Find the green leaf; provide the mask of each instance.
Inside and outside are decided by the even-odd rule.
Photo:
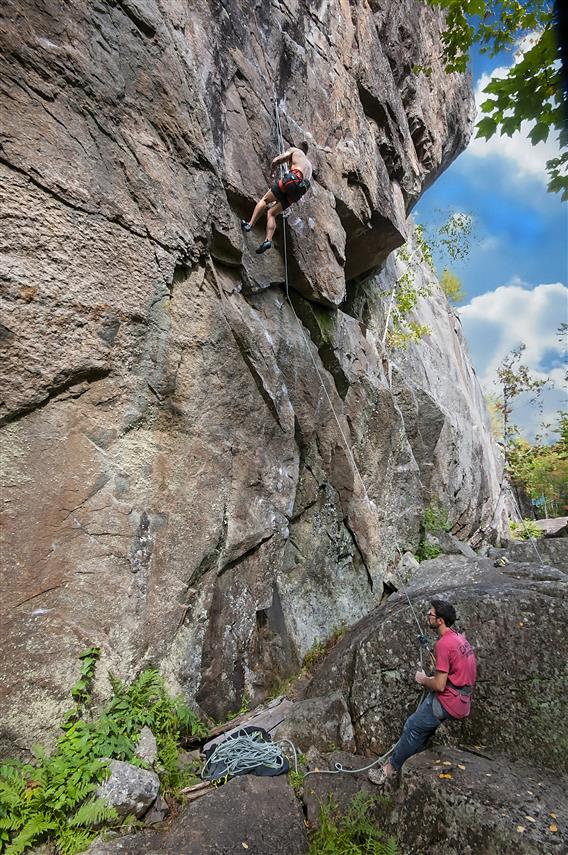
[[[496,132],[497,127],[497,123],[494,118],[488,117],[484,117],[477,125],[477,137],[488,139]]]
[[[494,111],[498,105],[498,102],[494,99],[488,99],[481,104],[481,111],[484,113],[490,113]]]
[[[535,145],[541,141],[545,141],[548,137],[550,128],[545,124],[541,123],[537,123],[528,135],[531,140],[532,144]]]

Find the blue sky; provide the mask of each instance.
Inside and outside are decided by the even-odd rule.
[[[527,137],[528,125],[512,138],[496,137],[488,141],[473,138],[468,148],[433,185],[420,201],[414,213],[416,220],[428,226],[439,224],[452,212],[469,213],[473,219],[473,236],[469,257],[458,263],[435,257],[440,271],[446,265],[460,277],[467,297],[459,312],[474,366],[484,389],[496,393],[495,368],[510,350],[522,342],[526,345],[523,362],[539,377],[552,376],[553,384],[545,393],[542,418],[522,397],[513,418],[529,439],[533,439],[540,420],[551,421],[559,409],[568,409],[563,377],[566,352],[556,333],[559,323],[568,321],[568,205],[546,190],[545,161],[557,153],[557,143],[552,137],[534,148]],[[510,53],[490,59],[477,53],[471,58],[477,104],[485,98],[479,93],[493,73],[499,74],[514,61]]]

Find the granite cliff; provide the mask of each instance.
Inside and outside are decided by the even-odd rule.
[[[456,318],[435,281],[416,315],[433,333],[405,352],[384,349],[385,294],[398,275],[393,251],[409,237],[408,215],[421,194],[464,148],[471,130],[473,103],[467,78],[445,74],[440,63],[441,15],[415,0],[274,1],[269,4],[143,0],[59,3],[48,0],[6,0],[0,12],[0,242],[2,382],[0,409],[3,474],[1,749],[8,753],[49,737],[66,706],[77,653],[93,642],[103,647],[103,665],[125,677],[153,663],[208,713],[220,716],[240,706],[244,693],[256,702],[296,668],[309,647],[341,623],[354,624],[396,586],[399,554],[417,546],[424,509],[434,499],[447,506],[453,533],[477,545],[501,527],[500,476],[481,395]],[[307,138],[316,173],[313,188],[287,219],[290,301],[285,300],[281,226],[274,251],[258,258],[255,236],[243,237],[238,226],[269,182],[269,162],[276,152],[275,101],[286,145]]]

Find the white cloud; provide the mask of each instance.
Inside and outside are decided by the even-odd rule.
[[[499,158],[505,162],[511,177],[519,181],[531,176],[543,182],[547,183],[546,161],[559,156],[560,150],[558,140],[555,134],[551,133],[547,141],[533,146],[528,136],[535,123],[523,121],[519,130],[510,137],[496,134],[488,140],[474,136],[471,141],[464,156],[470,155],[475,158]],[[482,94],[485,88],[492,79],[505,77],[510,67],[501,66],[493,70],[491,74],[483,74],[477,84],[475,91],[475,101],[477,109],[477,119],[481,118],[481,104],[493,96]],[[523,52],[534,45],[536,34],[526,35],[518,44],[512,65],[516,64],[522,58]]]
[[[483,387],[489,391],[496,391],[497,368],[507,354],[521,343],[525,344],[522,361],[537,378],[544,379],[549,376],[554,380],[554,386],[547,389],[543,397],[544,409],[542,418],[528,403],[529,395],[519,399],[516,403],[513,419],[532,439],[541,419],[553,421],[558,410],[566,407],[567,390],[564,385],[564,369],[561,365],[566,358],[556,332],[561,322],[568,320],[568,288],[562,283],[541,284],[530,290],[516,279],[513,284],[508,284],[476,297],[459,311],[475,367]]]
[[[477,250],[481,252],[489,252],[493,251],[497,249],[501,246],[501,241],[497,236],[491,235],[482,239],[477,245]]]

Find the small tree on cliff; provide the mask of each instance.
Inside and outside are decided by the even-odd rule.
[[[465,299],[466,295],[463,289],[461,281],[458,277],[446,268],[445,268],[442,273],[440,280],[440,285],[442,289],[451,303],[456,304],[461,302]]]
[[[397,279],[392,289],[386,294],[390,296],[382,341],[383,347],[406,348],[409,344],[414,343],[430,333],[430,328],[413,320],[409,317],[419,298],[430,295],[430,288],[427,283],[416,285],[416,276],[419,265],[424,263],[433,270],[433,263],[430,249],[424,237],[423,228],[419,225],[414,228],[414,246],[405,245],[396,252],[396,259],[404,268],[403,272]]]
[[[514,349],[506,355],[497,369],[498,383],[500,387],[500,396],[496,405],[502,416],[503,422],[503,436],[505,448],[505,455],[506,463],[509,464],[509,451],[512,441],[518,434],[518,428],[511,422],[510,417],[513,411],[513,401],[525,392],[534,392],[533,396],[529,402],[533,404],[540,404],[540,397],[544,387],[548,383],[548,379],[542,380],[534,377],[526,365],[521,364],[521,360],[526,344],[520,344],[518,348]]]
[[[494,56],[504,50],[517,48],[522,41],[524,50],[519,59],[502,78],[493,78],[483,92],[489,97],[481,106],[484,116],[477,125],[477,136],[488,139],[497,133],[510,136],[519,130],[523,121],[534,123],[529,135],[533,145],[547,140],[551,131],[557,135],[563,152],[559,156],[548,161],[549,191],[562,193],[562,200],[568,200],[568,128],[565,123],[562,81],[562,61],[560,43],[555,27],[554,4],[548,0],[529,0],[523,3],[512,0],[426,0],[430,5],[442,8],[446,13],[446,28],[442,36],[445,67],[448,72],[462,72],[467,68],[469,49],[477,43],[480,52]]]
[[[439,276],[440,284],[450,302],[459,302],[465,299],[465,293],[457,276],[444,269],[440,277],[436,271],[432,252],[436,250],[441,259],[461,260],[469,254],[472,231],[472,217],[468,214],[453,211],[441,225],[429,226],[427,230],[423,225],[415,225],[413,233],[413,240],[396,251],[396,258],[405,270],[397,279],[392,289],[387,293],[390,297],[382,343],[387,346],[395,348],[406,348],[409,344],[417,342],[431,331],[429,327],[412,320],[410,316],[420,297],[428,297],[431,293],[431,286],[422,278],[421,284],[417,285],[419,270],[425,266]]]

